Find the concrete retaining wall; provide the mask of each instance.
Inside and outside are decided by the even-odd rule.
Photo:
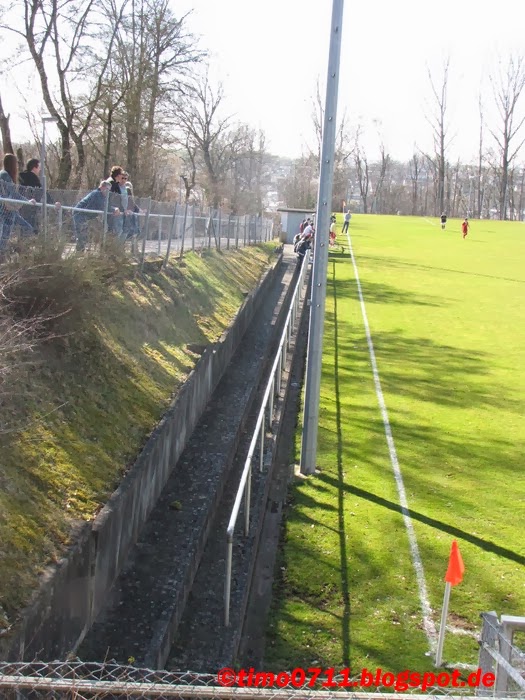
[[[48,573],[33,602],[24,612],[22,619],[7,636],[0,640],[0,658],[13,661],[39,658],[45,660],[62,658],[79,644],[101,609],[108,593],[125,560],[130,547],[137,539],[139,531],[150,513],[214,390],[273,280],[281,261],[281,256],[273,268],[267,271],[258,287],[247,295],[234,321],[218,342],[206,349],[170,407],[152,434],[135,463],[94,521],[80,526],[74,544],[64,559]]]

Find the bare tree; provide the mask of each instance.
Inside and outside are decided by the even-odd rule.
[[[380,143],[380,155],[379,170],[374,193],[373,196],[371,207],[372,212],[377,213],[384,213],[382,209],[382,194],[386,177],[391,163],[390,155],[387,152],[383,140]]]
[[[361,140],[361,127],[358,126],[355,137],[353,153],[353,157],[359,189],[363,206],[363,212],[368,214],[368,198],[370,182],[370,174],[368,161],[363,147],[360,142]]]
[[[126,134],[125,164],[139,189],[151,192],[155,190],[156,182],[155,154],[157,149],[168,142],[173,112],[178,109],[179,102],[196,67],[206,54],[199,49],[197,40],[187,29],[188,14],[178,18],[172,12],[169,0],[129,0],[128,8],[118,25],[116,40],[117,51],[111,59],[111,70],[114,77],[112,94],[115,106],[118,95],[122,95],[122,107],[117,114],[117,127]],[[113,13],[113,22],[117,22],[115,7]]]
[[[195,81],[186,94],[180,101],[174,119],[175,123],[181,134],[180,143],[188,144],[192,148],[196,148],[203,162],[206,175],[206,182],[210,195],[210,200],[214,208],[219,206],[221,195],[221,179],[229,170],[236,149],[241,139],[240,133],[232,130],[230,126],[231,116],[221,116],[220,108],[224,95],[222,86],[212,89],[207,73],[202,79]]]
[[[483,200],[483,180],[484,158],[484,112],[481,92],[478,97],[478,108],[480,121],[479,134],[478,162],[477,165],[477,190],[476,209],[474,213],[476,217],[480,218],[482,214]]]
[[[184,202],[188,203],[192,192],[196,185],[198,164],[197,166],[198,150],[196,144],[191,144],[188,139],[184,144],[183,153],[181,157],[184,171],[180,176],[184,184],[185,192]]]
[[[414,217],[418,213],[419,195],[419,185],[421,170],[421,156],[415,151],[410,161],[409,168],[411,183],[411,212]]]
[[[332,198],[332,210],[335,211],[342,209],[342,203],[345,199],[348,182],[348,171],[347,162],[351,154],[352,149],[349,145],[350,141],[348,133],[348,126],[346,113],[345,112],[337,126],[335,141]],[[320,163],[323,133],[324,113],[323,101],[321,95],[319,79],[316,85],[316,95],[314,101],[314,106],[312,112],[312,121],[316,142],[316,150],[310,149],[310,154],[316,156],[319,163]]]
[[[447,130],[448,126],[446,117],[447,113],[447,103],[448,79],[450,59],[448,57],[443,64],[443,73],[439,84],[437,86],[434,80],[430,69],[427,70],[433,99],[431,109],[435,110],[434,112],[425,116],[432,129],[434,145],[434,153],[433,158],[436,177],[436,207],[434,213],[438,215],[445,210],[445,182],[447,138]]]
[[[522,95],[525,84],[525,58],[521,56],[511,56],[504,68],[500,61],[498,74],[490,76],[495,101],[500,120],[500,128],[490,131],[497,145],[500,163],[499,213],[501,219],[507,219],[507,213],[509,188],[509,171],[513,162],[525,141],[521,136],[522,128],[525,122],[524,105]]]
[[[2,137],[2,145],[4,153],[14,153],[10,130],[9,121],[9,115],[5,115],[2,103],[1,96],[0,97],[0,130]]]
[[[101,63],[96,50],[96,38],[98,27],[102,20],[102,8],[92,0],[82,3],[77,0],[23,0],[23,4],[14,6],[23,8],[23,29],[18,29],[16,24],[5,27],[23,37],[39,76],[44,102],[51,116],[55,117],[61,140],[60,169],[57,186],[64,187],[68,184],[73,167],[72,144],[76,149],[77,160],[73,185],[78,185],[85,165],[85,137],[90,127],[97,103],[102,93],[104,76],[112,50],[116,26],[112,31],[106,56]],[[122,0],[121,11],[127,1]]]

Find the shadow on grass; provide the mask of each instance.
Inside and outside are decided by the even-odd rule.
[[[333,300],[334,308],[334,372],[337,440],[337,490],[339,541],[341,568],[341,589],[343,601],[343,608],[341,621],[342,631],[342,653],[343,663],[346,667],[350,665],[350,613],[351,613],[347,563],[348,557],[346,542],[346,529],[345,524],[344,501],[343,442],[339,375],[338,328],[337,303],[337,288],[335,276],[335,264],[332,269]]]
[[[522,565],[525,565],[525,556],[470,533],[454,526],[427,516],[408,507],[408,516],[433,528],[462,539],[476,546],[485,551],[490,552]],[[326,474],[320,474],[318,478],[337,488],[374,503],[402,515],[403,511],[402,507],[398,504],[382,497],[353,485],[344,484]]]
[[[445,268],[434,265],[425,265],[418,263],[413,263],[390,257],[365,256],[360,256],[360,261],[368,261],[372,263],[395,268],[410,268],[426,272],[430,271],[433,272],[438,271],[477,277],[507,281],[525,284],[525,280],[505,277],[458,269]]]
[[[443,303],[435,296],[405,291],[397,287],[380,282],[368,282],[362,283],[363,295],[366,303],[395,304],[438,307],[443,306]],[[342,297],[357,298],[357,290],[355,280],[338,280],[337,285],[338,294]]]
[[[519,414],[523,413],[523,402],[503,394],[499,385],[488,386],[486,379],[480,383],[479,378],[491,377],[490,353],[446,345],[425,337],[404,337],[401,332],[387,331],[373,331],[373,340],[383,391],[398,396],[406,396],[419,401],[433,403],[443,406],[469,408],[489,407],[495,409],[511,410]],[[339,350],[344,356],[344,370],[356,376],[370,376],[367,339],[364,334],[339,343]],[[327,319],[333,322],[333,316],[327,312]],[[403,358],[402,369],[396,360]]]

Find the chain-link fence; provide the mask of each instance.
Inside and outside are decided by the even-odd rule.
[[[492,672],[496,679],[493,693],[480,687],[479,695],[505,697],[519,695],[525,698],[525,617],[502,615],[499,620],[495,612],[488,612],[481,615],[483,622],[480,643],[479,665],[483,673]]]
[[[182,254],[186,250],[201,250],[207,248],[237,248],[272,239],[273,221],[259,214],[233,215],[221,209],[204,208],[197,205],[155,201],[151,199],[113,193],[104,188],[92,190],[49,190],[46,194],[46,205],[44,210],[42,189],[26,187],[0,181],[0,250],[6,250],[21,237],[38,236],[55,237],[64,242],[70,251],[86,251],[103,250],[110,240],[120,241],[129,253],[143,261],[147,256],[162,257],[167,261],[171,254]]]
[[[328,685],[326,675],[314,682],[305,682],[303,669],[277,673],[257,673],[251,668],[242,680],[232,669],[223,669],[216,674],[184,672],[156,671],[108,663],[57,662],[51,663],[0,663],[0,696],[6,700],[52,700],[65,698],[79,700],[126,698],[162,699],[167,698],[228,698],[272,700],[328,700],[335,697],[341,700],[375,697],[389,699],[415,698],[433,696],[464,699],[474,697],[474,687],[453,687],[434,684],[426,687],[420,682],[417,687],[407,687],[406,674],[383,673],[378,684],[369,682],[372,677],[333,675]],[[431,675],[438,678],[438,671]]]

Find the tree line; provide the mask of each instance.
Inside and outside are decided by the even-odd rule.
[[[188,29],[188,14],[176,17],[168,0],[110,0],[106,3],[96,3],[92,0],[23,0],[12,5],[0,19],[2,31],[16,35],[21,44],[6,66],[12,76],[21,60],[29,60],[35,69],[46,110],[56,123],[59,135],[58,142],[50,145],[46,170],[51,186],[60,189],[76,189],[93,185],[99,178],[107,176],[112,164],[121,163],[130,174],[136,192],[157,199],[182,194],[184,200],[217,206],[226,200],[234,213],[261,211],[263,206],[262,180],[266,154],[264,133],[223,114],[223,86],[213,86],[207,72],[207,53]],[[24,147],[14,149],[10,133],[8,104],[3,104],[0,96],[0,126],[4,152],[17,153],[23,166]],[[33,128],[33,139],[25,148],[40,149],[39,116],[33,110],[37,100],[28,100],[27,121]]]
[[[476,162],[467,163],[449,157],[453,128],[449,115],[449,93],[450,59],[445,60],[439,77],[428,73],[430,99],[425,117],[432,136],[433,148],[428,152],[415,147],[412,157],[406,162],[396,161],[390,156],[381,136],[379,123],[375,124],[379,141],[379,158],[370,159],[364,144],[365,128],[360,124],[351,129],[344,115],[338,126],[334,164],[333,211],[340,211],[345,204],[364,213],[425,215],[439,216],[443,211],[449,215],[521,220],[525,219],[525,163],[521,157],[525,140],[525,57],[512,55],[495,63],[489,78],[489,105],[479,95],[478,152]],[[319,87],[312,122],[318,145],[296,162],[280,193],[289,206],[308,209],[315,208],[323,116]]]
[[[267,154],[264,131],[239,122],[224,112],[223,86],[211,83],[207,68],[207,52],[189,30],[189,15],[176,16],[168,0],[108,0],[107,4],[87,0],[19,0],[0,15],[0,30],[18,36],[20,47],[3,65],[14,76],[18,64],[26,59],[34,67],[47,113],[55,120],[60,138],[50,145],[46,171],[51,188],[76,189],[96,184],[99,178],[107,176],[112,164],[122,164],[130,174],[135,193],[156,199],[173,198],[215,206],[228,206],[234,215],[263,210],[276,159]],[[395,162],[381,139],[379,121],[375,126],[379,136],[379,157],[371,158],[365,147],[365,126],[349,124],[345,115],[338,126],[334,168],[333,210],[341,210],[346,203],[365,212],[434,215],[523,218],[525,167],[519,159],[524,141],[525,103],[525,57],[512,55],[496,64],[489,78],[491,105],[479,98],[479,151],[476,163],[464,163],[449,156],[453,133],[448,104],[450,61],[446,59],[439,77],[428,72],[430,100],[426,116],[434,147],[427,152],[416,147],[409,162]],[[311,121],[316,145],[294,162],[289,175],[279,181],[279,199],[289,207],[312,209],[316,203],[323,115],[319,85]],[[37,100],[28,100],[27,121],[32,127],[32,139],[14,149],[9,128],[9,106],[0,97],[0,128],[4,152],[17,153],[21,165],[40,148],[39,119],[33,108]]]

